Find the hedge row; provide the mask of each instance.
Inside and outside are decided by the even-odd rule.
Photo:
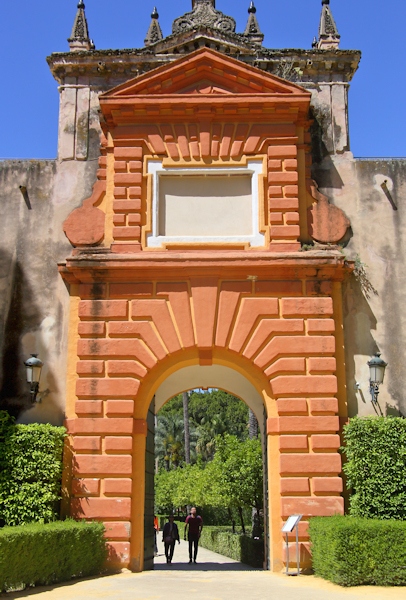
[[[347,486],[353,491],[350,500],[350,512],[352,516],[373,518],[406,520],[406,419],[397,417],[370,417],[364,418],[354,417],[344,428],[344,445],[343,452],[346,458],[343,469],[347,477]]]
[[[256,540],[247,535],[239,534],[234,534],[230,531],[230,527],[225,526],[221,527],[217,526],[204,526],[199,543],[202,547],[222,555],[256,568],[263,568],[264,558],[264,542],[261,540]],[[184,534],[184,523],[178,523],[180,537],[182,538]]]
[[[314,573],[318,576],[343,586],[350,586],[370,584],[384,586],[406,585],[406,522],[402,521],[370,519],[358,517],[335,516],[311,518],[309,528],[309,532],[312,549],[313,565]]]
[[[33,522],[48,522],[58,519],[61,482],[63,445],[66,431],[63,427],[57,427],[45,424],[16,425],[13,418],[6,411],[0,411],[0,525],[17,525]]]
[[[107,558],[103,524],[94,522],[78,522],[67,520],[67,521],[44,524],[34,523],[26,525],[0,529],[0,591],[9,591],[37,585],[46,585],[69,580],[75,577],[82,577],[100,573]]]

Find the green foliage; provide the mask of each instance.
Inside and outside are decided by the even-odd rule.
[[[350,498],[350,515],[355,516],[385,519],[393,519],[406,520],[406,420],[398,417],[376,417],[360,418],[356,417],[350,420],[349,424],[344,428],[344,436],[345,444],[343,451],[347,459],[343,469],[347,477],[347,485],[353,492]]]
[[[76,522],[70,520],[66,521],[45,524],[33,523],[27,525],[0,529],[0,591],[8,591],[36,585],[45,585],[100,573],[107,558],[103,524],[99,523]]]
[[[160,513],[166,514],[174,512],[179,508],[188,505],[194,505],[202,508],[202,517],[207,511],[207,516],[212,515],[211,519],[215,520],[216,516],[223,515],[220,522],[230,523],[229,509],[235,509],[242,513],[243,509],[262,509],[263,483],[263,469],[261,443],[258,439],[242,441],[233,436],[227,434],[216,438],[216,452],[212,461],[206,463],[202,462],[192,465],[186,465],[179,469],[168,471],[163,469],[155,476],[155,510]],[[248,518],[246,513],[243,518]]]
[[[36,521],[43,522],[54,521],[57,517],[57,504],[60,498],[60,485],[62,469],[62,456],[65,431],[64,427],[56,427],[46,424],[16,425],[8,414],[1,410],[0,415],[0,519],[7,525],[17,525]]]
[[[229,528],[209,527],[204,526],[200,540],[200,545],[205,548],[249,565],[253,567],[262,568],[264,560],[264,542],[260,540],[255,540],[248,536],[240,534],[233,534]]]
[[[312,550],[313,568],[316,575],[343,586],[350,586],[370,584],[383,586],[406,585],[406,523],[398,521],[387,521],[352,517],[335,516],[331,517],[318,517],[310,519],[309,532]]]
[[[212,462],[207,465],[206,474],[210,483],[210,490],[207,497],[212,497],[212,503],[216,505],[237,506],[247,506],[258,509],[262,508],[263,486],[263,467],[261,443],[259,439],[249,439],[243,442],[230,435],[217,438],[217,447],[215,456]]]
[[[209,392],[191,392],[189,398],[189,416],[192,462],[212,460],[215,452],[215,440],[218,435],[231,434],[244,441],[248,436],[248,407],[239,399],[221,390],[214,389]],[[183,404],[182,393],[169,400],[159,412],[156,431],[156,454],[159,460],[160,467],[175,468],[184,462],[184,447]]]

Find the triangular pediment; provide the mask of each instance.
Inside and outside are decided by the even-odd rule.
[[[208,48],[203,48],[172,62],[131,80],[101,95],[101,99],[119,100],[137,96],[163,96],[184,94],[189,95],[238,94],[251,95],[266,94],[299,97],[308,97],[310,93],[297,85],[265,72]]]

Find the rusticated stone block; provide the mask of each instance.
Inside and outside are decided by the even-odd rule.
[[[282,316],[309,315],[333,315],[333,303],[331,298],[316,298],[285,298],[281,300]]]
[[[132,172],[138,171],[142,171],[142,162],[140,161],[130,161],[129,164],[129,171]]]
[[[129,564],[130,558],[130,542],[108,541],[106,545],[108,553],[108,563],[113,567],[121,567]]]
[[[281,239],[290,238],[296,238],[300,235],[300,230],[299,226],[295,225],[275,225],[270,228],[270,232],[271,238],[277,238]]]
[[[78,455],[74,463],[73,470],[74,474],[84,475],[89,474],[96,474],[100,475],[104,474],[117,475],[128,475],[132,473],[132,460],[131,456],[114,455]]]
[[[115,159],[131,159],[138,160],[142,158],[142,146],[132,146],[130,147],[114,147],[114,155]]]
[[[115,214],[113,217],[113,225],[118,226],[125,226],[126,224],[126,220],[127,218],[125,214]]]
[[[138,225],[141,223],[141,214],[139,213],[128,214],[128,224],[129,226]]]
[[[284,158],[296,158],[297,154],[297,147],[293,145],[286,145],[282,146],[268,146],[268,157],[271,158],[279,157]]]
[[[279,197],[277,198],[270,198],[269,202],[269,206],[270,210],[280,210],[284,211],[293,210],[291,211],[298,209],[299,205],[298,197],[292,198],[283,198]]]
[[[319,498],[311,497],[307,498],[301,497],[285,497],[281,499],[282,516],[286,517],[293,514],[301,514],[305,517],[318,516],[331,516],[337,514],[344,514],[344,499],[333,495],[333,497],[323,497]]]
[[[114,182],[115,186],[125,185],[129,185],[133,186],[134,185],[141,184],[142,180],[142,176],[141,173],[116,173],[114,176]]]
[[[78,397],[83,398],[89,397],[92,398],[114,397],[121,398],[126,398],[135,396],[141,383],[135,379],[121,378],[119,379],[79,379],[76,383],[76,393]]]
[[[333,319],[326,318],[324,319],[307,319],[307,330],[309,334],[316,333],[331,333],[335,331],[335,323]]]
[[[102,400],[89,400],[87,401],[83,400],[79,400],[75,402],[75,411],[77,415],[95,415],[99,416],[102,415],[103,409],[103,404]]]
[[[285,185],[284,188],[284,196],[287,198],[297,198],[299,193],[298,186],[299,185]]]
[[[132,416],[134,409],[134,400],[107,400],[106,405],[105,412],[108,417],[115,416]]]
[[[71,502],[72,516],[77,519],[83,518],[88,519],[95,519],[99,520],[108,519],[122,519],[129,520],[131,516],[131,500],[128,498],[74,498]]]
[[[312,489],[315,494],[340,494],[343,490],[343,481],[341,477],[312,477]]]
[[[102,283],[95,283],[91,284],[79,284],[79,297],[82,299],[103,299],[107,297],[107,285]]]
[[[113,201],[113,211],[116,213],[127,213],[136,212],[141,209],[141,199],[137,200],[117,200]]]
[[[72,494],[79,496],[100,496],[100,479],[96,478],[93,479],[89,478],[84,478],[78,479],[74,478],[72,481]]]
[[[77,418],[75,419],[67,419],[65,423],[68,433],[73,435],[78,434],[132,434],[133,430],[133,418]]]
[[[92,361],[80,361],[77,363],[76,372],[80,375],[102,375],[104,372],[104,361],[98,360]]]
[[[335,375],[311,375],[307,376],[295,375],[290,376],[281,376],[277,377],[271,381],[271,385],[274,395],[301,394],[306,395],[327,394],[333,394],[337,393],[337,381]]]
[[[107,361],[107,368],[109,376],[113,376],[122,375],[132,376],[142,378],[147,374],[147,369],[142,365],[136,361],[128,360]],[[112,334],[112,332],[109,333]]]
[[[94,337],[104,337],[106,334],[106,322],[95,322],[80,322],[78,325],[78,331],[79,335],[85,337],[85,336]]]
[[[277,399],[277,405],[278,413],[281,414],[287,413],[294,414],[302,413],[303,414],[307,414],[307,403],[306,399],[298,398],[287,398],[285,399]]]
[[[298,478],[282,478],[280,483],[281,487],[281,493],[285,495],[288,494],[310,494],[310,487],[309,478],[296,477]]]
[[[308,368],[310,373],[325,372],[336,372],[336,359],[333,357],[312,357],[308,359]]]
[[[298,173],[295,171],[283,171],[285,172],[269,171],[268,174],[268,181],[270,185],[281,184],[279,183],[286,184],[293,184],[297,183],[298,179]]]
[[[339,419],[335,416],[281,416],[279,417],[272,417],[267,419],[267,433],[336,433],[339,429]]]
[[[90,357],[104,356],[112,358],[119,357],[127,358],[132,356],[144,364],[147,368],[151,368],[156,364],[156,360],[144,346],[139,339],[82,339],[78,341],[78,354],[81,358]]]
[[[133,441],[132,437],[126,436],[107,436],[105,439],[105,452],[124,452],[131,453],[133,445]]]
[[[338,402],[337,398],[311,398],[309,401],[310,412],[313,414],[318,413],[338,413]]]
[[[130,495],[132,490],[132,480],[129,478],[122,479],[122,478],[114,478],[110,479],[104,479],[104,491],[106,495]]]
[[[90,452],[92,451],[97,452],[101,450],[101,436],[75,436],[72,443],[75,451],[85,451]]]
[[[338,450],[341,444],[339,435],[329,434],[320,434],[316,435],[311,435],[311,444],[313,451],[328,450]]]
[[[282,454],[280,457],[280,471],[281,475],[297,475],[326,474],[338,475],[341,471],[341,457],[337,454],[325,453],[327,454]]]
[[[131,535],[131,523],[128,521],[110,521],[108,522],[104,522],[105,530],[105,534],[104,534],[107,539],[124,540],[129,540]]]
[[[333,287],[331,281],[326,281],[320,280],[322,281],[306,281],[306,291],[307,295],[313,295],[317,296],[324,295],[331,295]]]
[[[124,227],[113,227],[113,233],[114,239],[138,239],[140,235],[141,230],[139,226],[128,226]]]
[[[308,452],[308,439],[306,435],[281,435],[279,438],[279,446],[281,451]]]
[[[97,318],[114,319],[121,318],[119,319],[127,318],[128,304],[126,300],[82,300],[79,304],[79,318]]]

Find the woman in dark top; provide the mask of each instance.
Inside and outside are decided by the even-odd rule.
[[[164,525],[163,532],[163,536],[162,541],[164,542],[166,561],[169,564],[171,564],[174,552],[175,541],[178,541],[178,544],[180,544],[179,533],[177,525],[174,521],[174,516],[169,514],[168,518],[168,522]]]

